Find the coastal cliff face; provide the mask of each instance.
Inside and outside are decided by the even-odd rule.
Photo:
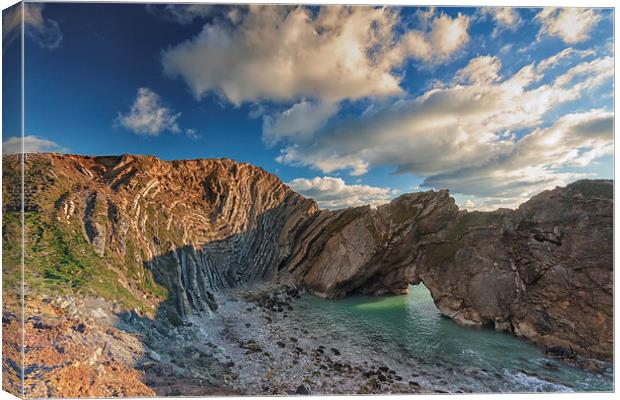
[[[433,191],[403,195],[390,203],[376,208],[364,207],[322,213],[306,230],[311,239],[303,238],[297,245],[287,263],[289,272],[315,294],[324,297],[341,297],[352,292],[372,294],[401,293],[406,291],[408,285],[420,283],[416,260],[427,245],[440,239],[440,234],[458,215],[459,209],[446,190],[437,192]]]
[[[579,181],[566,187],[543,192],[514,210],[503,209],[492,212],[460,212],[447,191],[407,194],[373,210],[367,207],[330,213],[330,222],[315,222],[316,226],[326,226],[310,246],[295,248],[288,270],[315,294],[326,297],[340,297],[354,291],[373,294],[402,292],[410,284],[424,283],[430,290],[437,306],[442,313],[463,325],[494,328],[521,336],[566,355],[573,353],[610,360],[613,349],[613,185],[611,181]]]
[[[277,267],[287,255],[293,236],[292,231],[309,217],[319,211],[316,203],[295,193],[274,176],[257,167],[225,159],[164,162],[153,157],[98,157],[49,155],[28,155],[25,166],[26,186],[31,188],[26,196],[26,227],[30,245],[26,252],[34,256],[38,245],[72,253],[76,258],[64,268],[37,261],[31,278],[34,286],[62,286],[85,287],[96,292],[99,288],[90,284],[98,278],[95,271],[88,271],[88,277],[72,277],[90,261],[106,264],[102,268],[115,274],[115,289],[125,293],[127,302],[143,308],[144,304],[155,307],[164,297],[182,319],[192,312],[208,314],[217,308],[215,292],[249,283],[276,280]]]
[[[446,190],[406,194],[379,208],[361,207],[335,211],[319,210],[315,202],[292,191],[276,177],[257,167],[224,159],[169,162],[142,156],[95,157],[33,153],[25,158],[25,250],[26,319],[29,305],[44,294],[97,296],[137,315],[153,316],[178,326],[193,315],[205,317],[217,312],[220,293],[232,288],[257,286],[273,282],[299,286],[320,297],[340,297],[353,293],[403,293],[410,284],[425,283],[441,312],[461,324],[508,331],[564,353],[611,359],[613,344],[612,330],[613,234],[613,185],[611,181],[583,181],[539,194],[516,209],[487,212],[460,211]],[[5,228],[18,224],[19,202],[18,192],[4,191]],[[18,157],[4,156],[5,170],[17,169]]]

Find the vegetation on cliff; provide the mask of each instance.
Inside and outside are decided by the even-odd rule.
[[[234,288],[272,283],[293,284],[322,297],[339,297],[358,292],[373,294],[402,293],[409,284],[425,283],[442,313],[464,325],[493,327],[572,354],[607,359],[612,355],[612,274],[613,187],[611,181],[582,181],[537,195],[517,209],[488,212],[461,212],[446,190],[406,194],[379,208],[360,207],[336,211],[319,210],[315,201],[301,197],[274,176],[257,167],[225,159],[166,162],[153,157],[135,156],[94,157],[50,154],[28,154],[25,159],[24,240],[26,319],[36,316],[41,301],[60,296],[68,298],[97,298],[131,315],[164,321],[172,327],[183,327],[192,316],[205,317],[217,312],[220,293]],[[19,268],[20,192],[15,190],[20,181],[18,156],[4,156],[4,289],[19,287]],[[18,325],[14,317],[8,323]]]

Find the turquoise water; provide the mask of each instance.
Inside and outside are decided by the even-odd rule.
[[[326,300],[311,296],[305,296],[295,304],[296,319],[312,327],[312,331],[341,346],[354,357],[360,360],[373,356],[403,374],[412,371],[425,371],[419,376],[413,375],[418,381],[428,386],[450,390],[507,392],[568,391],[613,391],[613,372],[611,366],[605,374],[593,373],[571,367],[545,356],[541,349],[509,334],[483,329],[465,328],[442,316],[435,306],[427,288],[422,285],[410,286],[408,295],[380,297],[356,296],[338,300]]]

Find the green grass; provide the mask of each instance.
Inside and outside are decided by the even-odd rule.
[[[37,212],[26,212],[25,217],[26,239],[25,264],[25,280],[27,288],[36,293],[52,295],[73,293],[78,294],[89,294],[116,301],[128,308],[137,308],[147,312],[148,308],[141,298],[139,294],[134,294],[120,283],[118,274],[107,266],[115,261],[111,259],[99,257],[95,252],[82,233],[68,224],[64,227],[58,222],[50,223],[45,220],[43,215]],[[154,296],[161,297],[166,295],[166,291],[153,281],[152,275],[148,272],[144,279],[149,283],[143,287],[147,291],[152,290]]]
[[[28,189],[26,203],[35,206],[24,214],[25,224],[25,251],[24,280],[28,293],[54,296],[65,294],[99,296],[119,303],[126,308],[137,308],[147,312],[152,311],[142,298],[143,294],[164,300],[168,295],[167,290],[155,282],[152,273],[137,263],[134,255],[137,247],[131,240],[127,240],[127,256],[123,258],[107,252],[105,257],[99,257],[85,236],[79,216],[74,216],[68,220],[59,218],[60,199],[81,190],[76,183],[60,174],[49,174],[54,168],[49,158],[33,155],[26,159],[25,172],[25,182]],[[3,220],[3,288],[11,288],[20,283],[21,234],[20,212],[5,210]],[[107,224],[106,204],[98,198],[93,207],[93,223]],[[19,175],[15,168],[6,168],[3,189],[5,195],[10,191],[7,182],[19,183]],[[15,160],[3,158],[4,166]],[[129,282],[124,286],[119,278]]]
[[[21,290],[21,232],[20,213],[12,211],[5,211],[3,213],[2,252],[2,288],[4,296],[14,296],[21,297],[19,294]]]

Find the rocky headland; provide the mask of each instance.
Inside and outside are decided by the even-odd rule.
[[[3,268],[4,388],[31,397],[59,397],[252,393],[397,393],[441,390],[441,384],[414,378],[424,374],[413,365],[383,365],[380,360],[354,361],[337,349],[326,348],[311,332],[291,334],[285,314],[300,291],[331,299],[357,293],[372,294],[403,293],[410,284],[424,283],[442,314],[462,325],[507,331],[545,347],[549,353],[581,367],[597,369],[613,355],[613,181],[585,180],[538,194],[517,209],[482,212],[461,211],[446,190],[406,194],[376,208],[360,207],[334,211],[320,210],[314,201],[298,195],[273,175],[255,166],[226,159],[175,161],[132,155],[104,157],[29,153],[25,160],[24,369],[24,384],[21,388],[21,330],[19,256],[21,193],[19,156],[3,156]]]

